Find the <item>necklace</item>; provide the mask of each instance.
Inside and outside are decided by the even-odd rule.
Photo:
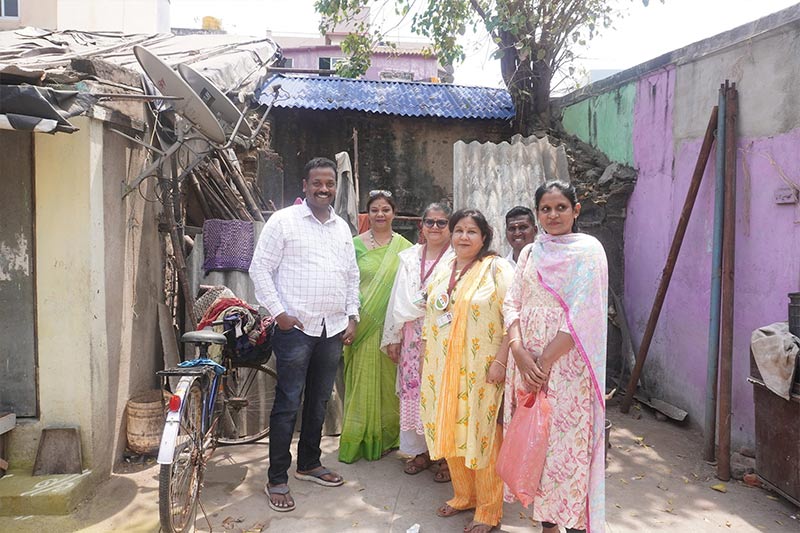
[[[374,235],[374,233],[371,228],[369,232],[369,233],[371,245],[372,245],[373,249],[376,248],[385,246],[390,243],[392,239],[394,234],[393,232],[391,233],[389,239],[385,242],[387,243],[381,243],[377,241]]]

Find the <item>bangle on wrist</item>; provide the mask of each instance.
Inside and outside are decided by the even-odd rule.
[[[505,369],[507,369],[507,368],[506,364],[496,359],[495,359],[491,362],[496,363],[497,363]]]
[[[521,344],[521,340],[519,337],[515,337],[511,339],[510,339],[508,343],[508,346],[511,347],[511,345],[515,342],[520,342]]]

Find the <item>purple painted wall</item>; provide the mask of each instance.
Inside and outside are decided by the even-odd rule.
[[[372,57],[372,64],[363,78],[369,80],[380,80],[380,72],[390,70],[412,72],[414,76],[414,81],[429,81],[438,75],[438,62],[435,56],[427,56],[420,54],[400,53],[395,55],[381,52],[375,52]],[[319,57],[343,57],[344,55],[338,45],[295,48],[283,48],[284,56],[293,60],[293,68],[319,69]]]
[[[732,438],[735,446],[754,443],[754,409],[751,385],[746,381],[749,374],[749,336],[756,327],[787,319],[787,292],[800,290],[800,210],[797,205],[776,205],[773,199],[776,189],[785,185],[779,177],[779,170],[795,177],[800,166],[800,127],[772,136],[743,136],[738,143],[737,184]],[[625,306],[637,347],[643,333],[703,139],[695,135],[676,140],[673,122],[678,107],[689,108],[685,99],[697,98],[697,94],[676,93],[676,79],[680,70],[672,66],[638,80],[634,115],[633,146],[635,166],[639,169],[638,182],[629,203],[625,234]],[[694,208],[645,368],[646,383],[660,398],[688,410],[694,423],[702,424],[704,411],[710,288],[710,269],[713,222],[714,157],[713,152]],[[693,132],[703,131],[710,115],[716,86],[697,88],[711,95],[704,115],[680,119],[693,123]],[[741,107],[739,130],[753,129],[747,123],[757,118]],[[753,86],[740,86],[740,91],[758,90]]]

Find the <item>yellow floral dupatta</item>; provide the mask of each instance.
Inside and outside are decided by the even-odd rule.
[[[470,303],[482,280],[491,266],[495,257],[490,255],[473,266],[458,283],[456,291],[457,298],[453,298],[451,309],[453,316],[447,348],[446,360],[443,369],[436,415],[436,429],[431,455],[436,458],[456,456],[455,434],[459,388],[459,376],[461,359],[467,348],[466,327],[470,309]],[[450,273],[450,269],[442,269],[442,272]]]

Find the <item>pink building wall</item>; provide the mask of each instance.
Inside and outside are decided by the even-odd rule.
[[[375,52],[372,57],[372,64],[363,78],[369,80],[380,80],[380,72],[388,70],[412,72],[416,81],[428,81],[438,75],[438,62],[435,56],[427,56],[420,54],[399,53],[395,55],[381,52]],[[283,48],[284,56],[293,60],[293,68],[319,69],[319,57],[344,57],[339,45],[330,45],[322,46],[298,48]]]
[[[800,44],[797,22],[762,34],[756,38],[724,46],[718,52],[701,54],[694,59],[672,62],[660,69],[631,80],[637,90],[633,110],[632,159],[639,178],[628,205],[625,229],[625,304],[630,328],[638,347],[645,328],[697,158],[712,107],[717,103],[719,85],[727,79],[737,83],[739,94],[736,221],[732,433],[734,447],[754,444],[754,410],[752,385],[748,383],[750,334],[755,328],[787,319],[787,292],[800,291],[800,205],[777,205],[774,200],[775,190],[788,186],[781,176],[800,184],[800,106],[795,102],[800,81],[800,63],[794,51]],[[657,396],[688,411],[691,424],[702,426],[704,419],[713,224],[714,156],[712,151],[645,366],[644,381]]]

